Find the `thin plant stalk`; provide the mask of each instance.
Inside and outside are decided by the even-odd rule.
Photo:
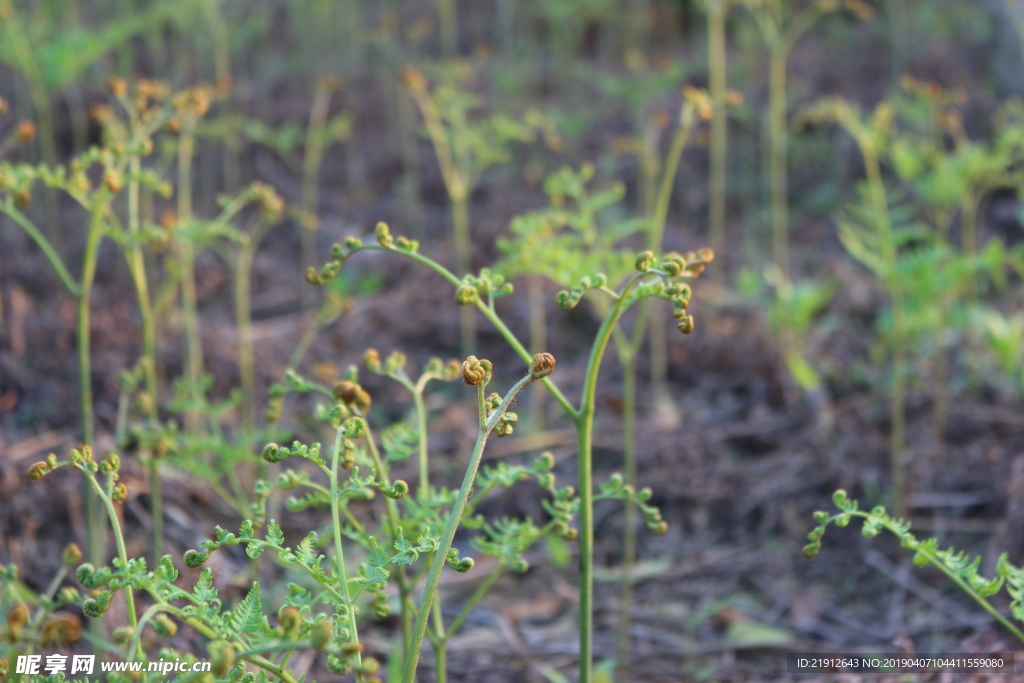
[[[134,154],[129,161],[129,173],[127,205],[128,209],[128,225],[131,238],[126,256],[135,286],[142,325],[143,358],[142,363],[147,393],[149,394],[149,419],[155,423],[157,419],[157,405],[159,394],[156,372],[157,353],[156,348],[156,327],[146,274],[145,260],[142,250],[141,239],[140,194],[141,184],[138,179],[142,169],[141,158]],[[148,469],[152,519],[151,530],[153,542],[153,566],[157,565],[163,554],[163,522],[161,481],[159,471],[159,458],[150,452]],[[130,128],[134,132],[137,127],[134,110],[129,106]]]
[[[456,0],[437,0],[438,4],[438,14],[440,27],[442,54],[447,59],[453,59],[457,53],[457,25]]]
[[[104,507],[114,534],[118,556],[124,564],[129,563],[123,534],[114,504],[111,498],[111,494],[114,483],[112,479],[108,481],[107,491],[103,489],[93,473],[84,465],[75,464],[75,467],[85,474],[88,483]],[[138,624],[133,588],[130,584],[123,587],[125,597],[127,614],[130,627],[134,630]]]
[[[324,129],[327,121],[331,94],[338,86],[338,79],[320,78],[317,83],[308,123],[304,156],[301,206],[307,221],[319,215],[319,178],[324,152]],[[319,226],[315,221],[301,230],[301,246],[303,263],[308,264],[316,260],[316,239]],[[315,305],[315,291],[308,287],[302,289],[302,303],[304,310]]]
[[[682,107],[676,131],[673,136],[653,202],[650,220],[647,249],[656,253],[661,250],[671,200],[681,158],[696,122],[696,110],[693,102],[685,101]],[[664,405],[670,405],[671,400],[668,394],[667,383],[668,364],[666,340],[667,325],[663,317],[648,315],[649,307],[646,303],[642,305],[634,346],[638,347],[642,340],[645,326],[650,326],[650,360],[652,391],[656,399]]]
[[[251,275],[256,252],[263,238],[273,225],[268,222],[262,222],[256,230],[244,240],[239,251],[235,272],[235,299],[236,325],[238,337],[239,369],[242,394],[242,419],[243,429],[250,434],[254,432],[256,427],[255,386],[255,365],[252,334],[251,291]]]
[[[530,345],[532,349],[538,349],[547,348],[547,328],[544,307],[544,282],[541,276],[533,274],[527,277]],[[537,391],[532,393],[530,405],[530,425],[533,430],[543,430],[545,422],[545,399],[547,395],[543,392]]]
[[[636,508],[627,504],[624,509],[624,520],[622,574],[617,632],[616,679],[625,680],[628,673],[630,651],[634,580],[634,571],[637,559],[637,551]],[[623,366],[623,394],[622,398],[623,424],[623,476],[626,483],[635,488],[637,475],[636,456],[637,371],[636,362],[625,362]]]
[[[636,488],[637,376],[636,357],[646,334],[650,331],[650,354],[652,393],[659,404],[675,412],[667,386],[667,326],[663,317],[650,315],[650,301],[644,301],[640,305],[637,321],[629,341],[617,336],[616,350],[623,372],[623,474],[627,485]],[[674,135],[656,191],[651,199],[648,247],[651,251],[661,250],[670,201],[683,151],[696,122],[696,109],[692,102],[686,101],[681,110],[677,129]],[[626,505],[623,535],[622,583],[617,632],[617,667],[620,679],[625,677],[628,662],[629,640],[632,619],[633,573],[637,557],[636,509]]]
[[[770,185],[772,228],[772,251],[775,263],[785,276],[789,277],[788,218],[787,186],[788,142],[786,115],[787,102],[786,87],[786,66],[788,50],[779,48],[771,51],[769,62],[769,77]]]
[[[77,308],[78,365],[80,390],[81,428],[83,443],[90,444],[95,442],[93,397],[91,371],[91,338],[90,299],[96,273],[98,254],[103,234],[103,207],[97,204],[91,213],[86,242]],[[101,498],[93,494],[87,487],[86,504],[89,558],[94,563],[105,562],[106,546],[103,530]]]
[[[203,357],[194,267],[195,251],[192,239],[187,236],[176,241],[176,248],[181,274],[182,311],[186,342],[186,380],[191,392],[198,391],[203,370]],[[192,219],[192,169],[194,152],[196,117],[188,113],[183,117],[178,152],[178,220],[180,225],[187,227]],[[191,432],[198,432],[201,419],[199,412],[190,407],[185,414],[186,429]]]
[[[342,448],[343,432],[343,427],[339,426],[336,431],[332,452],[331,464],[328,472],[331,494],[331,506],[333,538],[335,548],[336,574],[338,581],[338,589],[348,607],[348,625],[351,641],[358,641],[358,628],[356,615],[349,587],[349,579],[345,562],[341,535],[340,512],[340,494],[338,473]],[[361,662],[361,653],[354,654],[357,667]]]
[[[455,239],[457,268],[459,273],[469,273],[471,268],[471,246],[468,192],[464,191],[452,195],[453,234]],[[474,349],[476,334],[474,313],[470,307],[461,307],[460,312],[460,345],[463,355],[468,355]]]
[[[788,147],[789,143],[787,119],[788,100],[787,93],[787,64],[794,45],[812,26],[828,12],[833,10],[817,4],[795,15],[789,24],[784,26],[784,9],[777,3],[757,3],[751,9],[769,53],[769,111],[767,123],[769,140],[769,155],[768,166],[770,190],[771,244],[773,260],[784,276],[789,277],[788,212]]]
[[[472,489],[488,437],[517,394],[535,378],[530,373],[516,383],[488,419],[485,404],[486,380],[477,383],[478,435],[462,485],[457,495],[445,529],[431,567],[418,609],[410,647],[405,659],[404,683],[415,683],[415,677],[423,641],[426,637],[429,617],[437,596],[441,572],[448,560],[448,551],[451,547]],[[443,680],[443,669],[438,668],[438,680]],[[439,637],[444,637],[442,624]],[[443,666],[443,655],[439,663]]]
[[[726,199],[727,185],[727,152],[728,148],[726,103],[727,93],[726,17],[727,11],[727,0],[709,0],[708,23],[709,75],[709,88],[712,104],[712,117],[710,126],[709,237],[711,248],[715,253],[721,253],[725,244]]]

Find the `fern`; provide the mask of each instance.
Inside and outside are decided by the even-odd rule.
[[[999,559],[996,578],[988,579],[979,574],[981,556],[973,556],[952,547],[941,549],[936,538],[920,540],[910,532],[910,522],[889,516],[881,505],[868,512],[859,510],[857,501],[849,499],[845,490],[837,490],[832,499],[841,512],[831,515],[824,511],[814,512],[814,518],[818,525],[808,534],[809,543],[804,546],[803,553],[809,559],[815,557],[821,549],[821,540],[830,524],[845,528],[855,516],[862,520],[862,535],[870,539],[885,530],[899,538],[902,547],[914,551],[913,563],[918,567],[935,566],[1024,643],[1024,632],[991,605],[987,599],[999,593],[1004,584],[1011,599],[1010,609],[1013,617],[1019,621],[1024,621],[1024,569],[1010,563],[1005,552]]]
[[[228,637],[237,638],[248,636],[251,642],[257,642],[266,636],[270,627],[266,625],[262,607],[262,598],[259,583],[254,581],[249,592],[235,610],[225,616],[225,625],[229,630]]]
[[[380,437],[382,446],[386,454],[386,459],[390,461],[399,461],[407,459],[416,452],[419,441],[419,435],[417,431],[404,422],[398,422],[383,430]]]

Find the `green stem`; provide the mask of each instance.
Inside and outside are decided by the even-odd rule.
[[[80,296],[81,289],[70,274],[56,250],[34,223],[30,220],[19,210],[15,206],[12,200],[8,197],[0,206],[0,210],[14,221],[23,229],[42,251],[69,292],[76,297]]]
[[[726,21],[726,0],[710,0],[708,19],[709,79],[710,96],[712,101],[712,118],[710,128],[710,183],[709,232],[711,248],[716,253],[722,253],[725,245],[727,148],[727,124],[726,101],[727,88]]]
[[[427,422],[427,413],[423,393],[423,388],[418,382],[412,389],[417,422],[418,450],[420,489],[424,496],[429,490],[429,472]]]
[[[788,55],[788,44],[776,44],[771,46],[769,62],[769,113],[770,157],[771,207],[772,225],[772,251],[775,263],[785,276],[789,277],[787,182],[787,155],[788,138],[786,120],[787,99],[786,86],[786,66]]]
[[[469,217],[468,197],[461,194],[452,195],[452,207],[453,231],[456,255],[456,272],[463,275],[469,273],[471,268],[471,243]],[[475,351],[475,315],[471,307],[460,307],[460,339],[462,356],[466,357]]]
[[[83,465],[75,465],[85,475],[93,490],[105,506],[115,538],[115,542],[118,554],[123,563],[127,565],[129,559],[127,553],[120,524],[113,501],[110,497],[109,492],[104,490],[96,479],[94,474]],[[129,625],[133,630],[137,628],[138,623],[135,606],[133,588],[129,585],[124,587],[127,613]],[[109,480],[110,485],[113,485],[113,480]]]
[[[686,103],[681,110],[679,124],[673,137],[650,216],[651,222],[647,248],[656,253],[661,251],[663,238],[670,202],[682,155],[695,123],[695,110],[692,104]],[[650,370],[653,395],[664,405],[670,405],[671,401],[667,387],[668,355],[666,340],[667,324],[663,317],[649,317],[649,305],[642,305],[636,327],[634,348],[638,348],[645,333],[650,330]]]
[[[496,409],[488,419],[485,409],[485,381],[477,385],[477,399],[479,414],[479,432],[462,485],[457,495],[425,585],[419,606],[411,642],[405,660],[404,683],[414,683],[423,642],[427,634],[428,618],[436,600],[441,573],[447,560],[447,555],[465,510],[482,457],[487,438],[516,395],[533,379],[528,375],[513,386]]]
[[[596,407],[596,386],[602,359],[617,324],[625,310],[629,292],[647,273],[640,273],[633,276],[622,290],[613,308],[604,319],[593,344],[589,360],[578,413],[576,420],[578,457],[580,510],[579,531],[580,552],[579,556],[580,588],[580,683],[591,683],[593,656],[592,650],[594,597],[593,576],[594,561],[593,554],[593,495],[592,440],[593,426]]]
[[[354,642],[358,641],[358,634],[355,607],[353,603],[349,589],[349,579],[344,558],[340,523],[338,473],[343,436],[341,426],[336,431],[332,454],[331,466],[329,471],[331,494],[331,515],[336,558],[336,569],[338,581],[338,587],[344,603],[347,607],[347,616],[350,641]],[[354,657],[357,669],[361,664],[361,654],[357,652]]]
[[[547,328],[544,307],[544,280],[540,275],[532,274],[527,278],[528,291],[529,331],[531,348],[537,351],[547,348]],[[530,430],[541,431],[545,429],[545,404],[543,392],[531,392],[530,413]]]
[[[447,560],[447,556],[463,513],[482,458],[483,450],[490,432],[485,423],[485,385],[482,381],[477,387],[477,400],[479,408],[479,425],[478,436],[461,486],[440,543],[435,555],[420,602],[411,641],[405,660],[404,683],[414,683],[423,641],[426,636],[429,614],[435,600],[441,573]]]
[[[186,380],[193,395],[199,391],[200,381],[203,370],[203,360],[194,266],[195,252],[191,238],[186,236],[176,242],[181,274],[181,285],[182,307],[186,340]],[[186,227],[192,219],[192,166],[193,162],[196,118],[192,115],[186,115],[182,124],[178,153],[178,222]],[[201,418],[200,412],[190,407],[185,414],[186,429],[191,432],[198,432]]]
[[[254,432],[256,427],[255,406],[255,363],[252,333],[251,298],[251,274],[256,252],[260,243],[272,225],[264,222],[242,243],[235,270],[235,308],[238,339],[239,368],[242,393],[242,419],[243,429],[249,433]]]
[[[145,260],[141,246],[140,189],[141,158],[134,154],[129,161],[128,206],[129,245],[126,255],[135,286],[142,325],[143,357],[142,363],[149,397],[149,419],[156,424],[157,418],[157,406],[159,398],[156,373],[157,352],[155,322],[146,274]],[[152,558],[153,566],[157,565],[163,553],[163,519],[161,482],[159,472],[159,461],[155,454],[150,454],[149,467],[149,485],[151,505],[153,552]],[[131,113],[131,128],[136,128],[135,115]]]
[[[628,502],[625,506],[622,567],[623,573],[620,600],[617,640],[617,680],[626,680],[629,664],[630,636],[633,599],[633,573],[637,557],[636,507]],[[623,363],[623,474],[626,485],[636,488],[637,468],[636,464],[637,370],[632,358]]]
[[[102,240],[103,231],[101,217],[105,209],[97,202],[91,213],[84,256],[81,283],[77,306],[78,364],[79,375],[81,415],[81,434],[83,443],[90,444],[95,442],[93,397],[91,373],[91,342],[90,297],[95,277],[99,250]],[[86,496],[89,560],[98,566],[105,561],[105,534],[100,516],[100,501],[87,488]]]
[[[320,78],[318,81],[312,104],[307,131],[303,164],[301,207],[308,216],[319,216],[319,178],[324,152],[324,131],[329,110],[330,98],[334,85],[329,79]],[[301,247],[303,264],[312,264],[316,259],[316,238],[319,227],[316,223],[312,225],[304,225],[301,231]],[[316,290],[307,287],[302,289],[303,309],[314,306]]]
[[[438,0],[438,10],[441,38],[442,52],[444,57],[448,59],[453,59],[457,53],[457,17],[455,5],[455,0]]]

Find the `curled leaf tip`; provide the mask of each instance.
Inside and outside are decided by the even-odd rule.
[[[654,255],[652,251],[644,251],[638,255],[635,261],[635,269],[640,272],[648,272],[653,267],[655,260]]]
[[[533,356],[529,369],[531,380],[538,380],[550,375],[554,368],[556,361],[553,355],[549,353],[540,353]]]
[[[372,400],[368,392],[364,389],[358,383],[346,380],[343,380],[336,383],[333,388],[333,394],[336,399],[350,408],[356,408],[363,412],[368,412],[372,404]]]
[[[483,359],[478,359],[474,356],[470,356],[462,363],[462,376],[465,383],[472,386],[476,386],[482,383],[486,384],[489,380],[493,369],[493,365],[489,360]]]

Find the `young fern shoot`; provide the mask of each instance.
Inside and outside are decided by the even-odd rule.
[[[642,252],[634,261],[634,274],[617,290],[611,288],[606,274],[598,273],[582,278],[577,285],[558,294],[555,302],[563,309],[573,308],[589,290],[598,290],[612,297],[612,307],[605,313],[590,352],[582,394],[575,406],[545,374],[538,377],[572,420],[576,429],[579,473],[580,607],[580,680],[584,683],[592,681],[594,595],[593,588],[593,507],[594,501],[592,465],[593,430],[596,407],[596,388],[601,362],[623,314],[634,304],[644,299],[655,297],[672,302],[678,330],[686,335],[693,331],[694,321],[688,310],[691,288],[681,280],[696,278],[715,257],[707,249],[685,254],[669,254],[659,260],[651,251]],[[490,321],[518,355],[533,366],[537,361],[501,319],[494,307],[495,299],[512,293],[512,288],[503,278],[485,269],[477,276],[468,275],[461,280],[435,261],[418,253],[418,243],[403,237],[393,237],[387,224],[379,223],[376,229],[376,246],[351,237],[331,248],[332,259],[319,269],[310,266],[305,276],[309,283],[322,285],[336,276],[347,259],[360,251],[377,250],[403,255],[432,269],[456,288],[455,301],[462,306],[473,306]],[[660,517],[647,516],[648,528],[663,534],[666,527]],[[486,377],[488,370],[481,362],[469,369]],[[492,414],[481,420],[481,430],[487,427]],[[411,681],[411,665],[407,663],[406,680]]]
[[[862,521],[862,536],[872,539],[885,529],[898,538],[902,547],[914,552],[913,562],[916,567],[935,566],[1018,639],[1024,643],[1024,631],[995,608],[987,599],[998,594],[1005,584],[1010,598],[1010,610],[1014,619],[1024,623],[1024,568],[1013,565],[1005,552],[999,558],[994,579],[987,579],[979,575],[981,556],[972,558],[962,551],[953,548],[941,549],[936,538],[920,540],[910,532],[911,526],[909,521],[889,516],[884,507],[878,506],[867,512],[858,509],[858,501],[850,499],[845,490],[837,490],[832,500],[840,512],[832,515],[824,511],[814,512],[814,519],[817,525],[808,535],[808,544],[804,546],[803,553],[809,559],[816,557],[822,546],[822,539],[830,524],[845,528],[855,516]]]

